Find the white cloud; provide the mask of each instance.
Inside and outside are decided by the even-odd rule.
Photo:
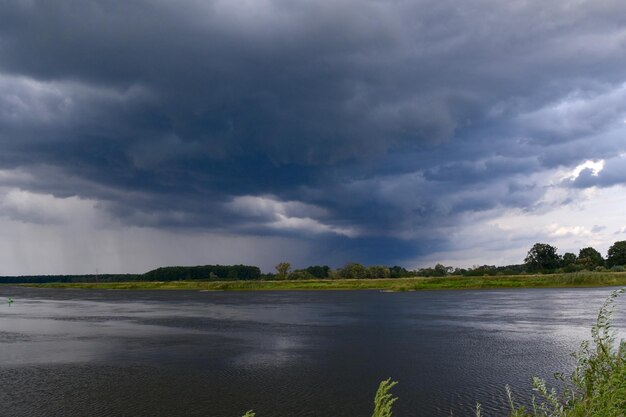
[[[254,228],[261,227],[281,231],[297,231],[316,234],[323,233],[329,233],[351,237],[357,236],[358,232],[353,228],[336,226],[331,224],[324,223],[322,218],[328,215],[326,210],[316,206],[296,201],[281,201],[271,196],[237,196],[226,206],[233,211],[250,218],[254,221],[247,226]]]
[[[273,217],[278,214],[289,216],[299,215],[301,217],[323,216],[327,215],[326,210],[313,205],[295,201],[283,201],[271,196],[254,196],[249,195],[236,197],[227,205],[231,209],[242,214],[253,217]]]
[[[582,171],[587,169],[590,170],[593,176],[598,176],[600,172],[604,169],[605,164],[604,160],[593,161],[591,160],[587,160],[577,166],[564,177],[563,179],[575,180],[580,175]]]
[[[585,236],[591,236],[592,232],[588,228],[581,226],[564,226],[557,224],[553,224],[548,227],[549,234],[553,237],[557,237],[578,236],[576,237]]]

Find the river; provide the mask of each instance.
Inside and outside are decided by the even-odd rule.
[[[0,415],[14,417],[173,416],[238,417],[252,407],[259,417],[370,417],[373,396],[379,382],[389,376],[400,383],[393,390],[399,398],[395,408],[397,417],[469,417],[478,401],[487,416],[506,415],[505,384],[509,384],[520,401],[528,398],[533,374],[551,379],[553,371],[570,372],[574,363],[570,355],[589,334],[598,310],[612,289],[533,289],[391,293],[372,291],[288,291],[254,292],[128,291],[38,289],[1,286],[0,297]],[[626,296],[619,300],[615,323],[622,337],[626,328]],[[6,303],[7,296],[15,299],[12,307]]]

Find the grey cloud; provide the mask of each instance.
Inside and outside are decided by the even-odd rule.
[[[529,158],[519,157],[515,158],[496,155],[493,156],[479,160],[467,161],[456,161],[452,163],[442,164],[425,171],[425,178],[434,181],[446,181],[476,183],[481,182],[490,182],[495,177],[510,176],[522,173],[522,174],[535,171],[540,167],[536,157]]]
[[[626,83],[619,86],[598,86],[590,92],[580,91],[574,91],[571,95],[561,98],[556,102],[550,103],[546,107],[518,116],[518,122],[524,130],[531,134],[536,139],[550,143],[558,141],[571,141],[578,138],[600,133],[612,126],[622,124],[626,113]]]
[[[374,252],[385,244],[406,255],[445,247],[445,239],[414,245],[405,237],[414,232],[418,241],[458,222],[462,214],[511,207],[532,211],[548,188],[532,173],[576,165],[589,158],[611,159],[625,150],[615,127],[626,109],[623,72],[626,62],[623,21],[626,5],[619,1],[515,3],[486,0],[470,5],[451,1],[418,1],[258,2],[245,5],[235,1],[100,1],[37,2],[3,2],[0,12],[0,168],[29,172],[31,179],[0,179],[6,184],[60,197],[78,196],[96,201],[110,216],[128,224],[164,228],[222,230],[260,234],[277,233],[266,228],[280,212],[289,218],[308,219],[337,230],[358,229],[366,236],[392,239],[376,246],[375,239],[305,235],[320,244],[342,245],[344,253]],[[597,179],[582,173],[574,186],[581,187],[593,182],[620,183],[621,170],[608,164]],[[257,213],[232,204],[238,198],[270,196],[279,204]],[[284,231],[300,237],[302,229]]]
[[[591,228],[591,232],[595,233],[600,232],[606,229],[606,226],[600,225],[594,225],[592,229]]]
[[[538,38],[550,31],[555,22],[537,22],[536,32],[526,32],[516,41],[512,41],[515,31],[510,27],[538,11],[531,7],[514,8],[487,2],[484,9],[451,9],[449,4],[366,3],[342,2],[331,8],[302,1],[289,7],[279,2],[266,2],[255,10],[238,9],[237,2],[186,3],[186,8],[163,3],[78,2],[55,6],[34,2],[32,7],[12,12],[10,29],[2,51],[5,69],[46,79],[78,78],[90,82],[128,86],[139,82],[148,84],[175,106],[184,101],[181,111],[167,107],[160,109],[171,122],[180,121],[181,136],[210,133],[213,137],[220,132],[254,142],[253,124],[265,121],[265,129],[258,129],[257,139],[276,160],[333,160],[371,149],[352,146],[352,139],[383,151],[401,139],[433,139],[449,137],[466,118],[480,117],[480,110],[509,94],[526,89],[533,74],[518,74],[507,67],[521,57],[531,56],[540,63],[564,59],[529,51],[547,48]],[[561,16],[561,39],[577,45],[583,37],[612,37],[609,28],[599,32],[586,21],[603,18],[610,29],[611,18],[585,5],[590,17],[570,13]],[[331,156],[319,154],[315,147],[298,141],[300,146],[290,147],[293,136],[305,133],[304,140],[329,148]],[[489,29],[476,27],[488,6],[495,21]],[[559,4],[540,9],[540,13],[563,13]],[[207,126],[216,110],[224,127]],[[509,82],[507,87],[490,73],[495,71]],[[540,70],[527,63],[521,67],[538,75]],[[607,53],[603,60],[615,59]],[[196,117],[186,116],[190,110]]]

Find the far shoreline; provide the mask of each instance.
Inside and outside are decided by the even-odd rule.
[[[563,288],[626,286],[626,272],[598,272],[580,271],[582,272],[536,275],[511,275],[471,277],[461,276],[394,278],[372,279],[322,279],[300,280],[261,280],[211,281],[207,280],[169,281],[90,282],[79,283],[2,284],[6,285],[38,288],[127,290],[186,290],[209,291],[258,291],[281,290],[380,290],[394,292],[429,290],[446,290],[516,288]]]

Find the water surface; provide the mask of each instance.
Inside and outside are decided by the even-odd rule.
[[[0,287],[0,416],[90,416],[239,416],[252,407],[259,417],[335,416],[349,417],[370,416],[373,395],[379,381],[390,376],[401,383],[394,390],[400,398],[396,407],[398,417],[469,416],[476,401],[492,416],[506,413],[504,386],[508,383],[521,399],[529,397],[530,378],[534,375],[550,378],[554,371],[568,372],[573,368],[569,352],[575,351],[582,340],[587,338],[598,309],[612,289],[547,289],[386,293],[374,291],[193,292],[189,291],[141,291],[67,290]],[[624,300],[620,300],[615,322],[623,337],[626,326]],[[5,302],[10,295],[16,301],[11,308]]]

